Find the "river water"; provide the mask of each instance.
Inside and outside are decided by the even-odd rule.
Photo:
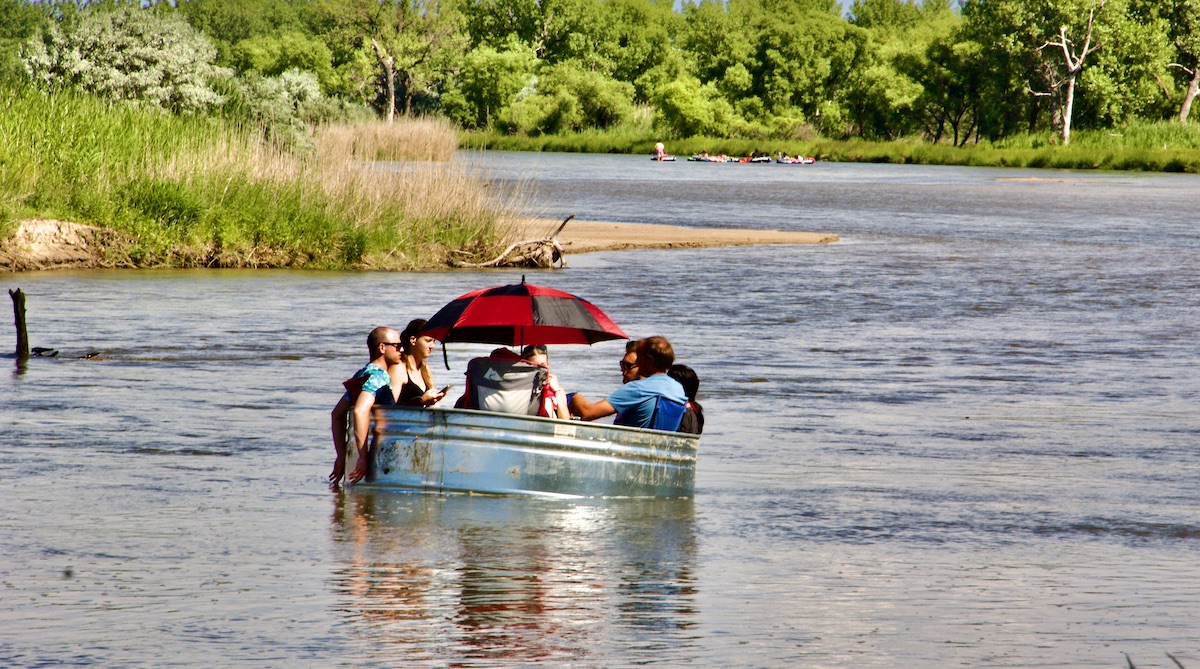
[[[363,335],[375,324],[402,326],[472,288],[521,280],[515,270],[412,274],[269,271],[72,272],[6,275],[0,283],[28,293],[31,343],[61,351],[0,376],[0,666],[195,667],[597,667],[1128,667],[1200,667],[1200,376],[1196,350],[1200,320],[1200,177],[904,166],[658,164],[636,157],[494,153],[472,159],[472,165],[526,190],[533,213],[551,217],[834,232],[837,245],[570,254],[566,270],[528,272],[530,280],[581,294],[606,310],[631,335],[665,334],[699,374],[707,418],[694,499],[553,501],[329,489],[328,413],[344,379],[363,363]],[[588,347],[554,347],[551,362],[568,389],[599,397],[619,384],[620,341]],[[480,347],[457,345],[436,379],[461,386],[461,370]]]

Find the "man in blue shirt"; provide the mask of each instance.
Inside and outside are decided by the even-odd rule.
[[[359,455],[356,468],[347,479],[351,484],[360,480],[366,475],[369,422],[371,410],[375,403],[377,391],[390,387],[390,377],[387,368],[402,361],[402,344],[399,333],[395,329],[380,326],[372,330],[367,339],[370,361],[347,382],[347,390],[331,413],[331,426],[336,456],[334,468],[329,477],[330,482],[337,483],[345,473],[347,415],[352,413],[355,440]]]
[[[686,404],[687,399],[682,386],[665,373],[674,362],[673,348],[664,337],[654,336],[640,340],[635,348],[637,373],[641,377],[624,384],[605,399],[594,403],[588,401],[578,393],[573,396],[570,403],[571,413],[589,421],[614,414],[619,414],[616,424],[645,428],[650,427],[659,398],[664,398],[680,404]],[[671,430],[679,428],[676,420],[676,425],[665,427]]]

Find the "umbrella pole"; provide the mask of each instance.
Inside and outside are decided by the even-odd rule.
[[[442,344],[443,357],[446,370],[450,370],[451,369],[448,363],[448,358],[444,341],[440,343]]]

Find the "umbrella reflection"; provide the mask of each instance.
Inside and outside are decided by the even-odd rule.
[[[696,542],[692,500],[597,500],[565,502],[526,498],[414,495],[381,490],[357,489],[337,492],[331,530],[337,568],[331,581],[342,613],[370,653],[382,661],[402,658],[452,666],[484,660],[500,665],[555,660],[619,658],[632,650],[654,648],[657,652],[684,658],[692,655],[689,629],[697,624],[695,576]]]

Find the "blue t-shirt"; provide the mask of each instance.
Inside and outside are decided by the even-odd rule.
[[[614,420],[615,424],[639,427],[649,427],[659,396],[681,403],[686,403],[687,399],[683,387],[675,380],[663,373],[659,373],[643,379],[638,379],[625,384],[608,396],[607,400],[618,413],[618,418]]]
[[[362,385],[361,391],[375,395],[381,388],[390,387],[390,377],[386,370],[372,363],[368,363],[367,365],[354,374],[352,378],[367,377],[366,381]],[[344,394],[344,398],[351,399],[348,392]]]

